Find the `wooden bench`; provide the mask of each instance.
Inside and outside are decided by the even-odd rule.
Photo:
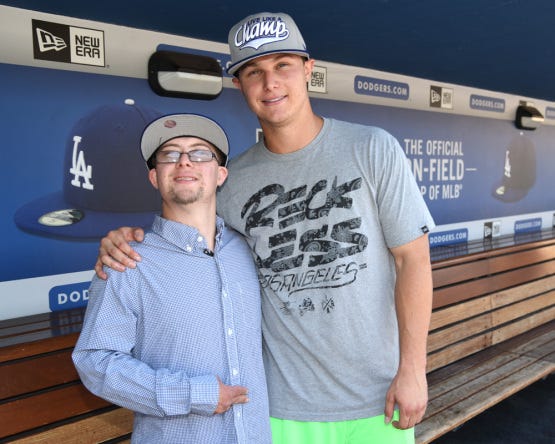
[[[447,249],[432,251],[434,294],[433,310],[428,345],[428,366],[429,404],[424,420],[416,428],[416,442],[425,444],[454,429],[498,402],[555,371],[555,240],[550,232],[535,235],[541,238],[533,242],[515,243],[511,240],[499,240],[500,245],[481,244],[472,252],[459,256],[434,261],[434,257],[449,256]]]
[[[433,249],[432,254],[434,286],[434,302],[428,349],[429,406],[424,421],[416,427],[417,443],[428,443],[458,426],[474,416],[555,370],[555,233],[549,232],[520,244],[511,239],[497,240],[492,245],[482,244]],[[132,428],[132,412],[114,406],[88,392],[80,382],[71,360],[71,353],[82,325],[84,309],[50,313],[0,322],[0,442],[31,443],[105,443],[128,442]]]
[[[31,443],[75,444],[129,442],[132,425],[132,412],[118,408],[88,392],[81,383],[71,360],[71,354],[82,325],[84,309],[76,309],[9,320],[0,322],[0,442]]]

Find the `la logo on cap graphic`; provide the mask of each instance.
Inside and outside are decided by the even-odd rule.
[[[155,214],[160,212],[161,203],[159,195],[148,180],[147,169],[140,150],[141,136],[146,126],[161,115],[156,111],[135,105],[131,98],[120,103],[101,106],[79,119],[70,130],[66,141],[64,163],[59,167],[62,180],[62,190],[39,198],[20,207],[14,215],[15,224],[22,230],[39,235],[64,238],[95,239],[103,237],[109,230],[122,226],[150,226]]]
[[[73,139],[72,165],[69,172],[74,175],[73,179],[71,181],[71,185],[77,187],[82,187],[89,190],[93,190],[95,186],[91,183],[92,175],[92,165],[87,165],[84,156],[84,151],[78,148],[79,144],[82,140],[82,137],[75,135]],[[80,181],[83,180],[83,183]]]
[[[248,47],[257,49],[265,44],[284,40],[288,38],[289,34],[286,24],[280,17],[275,17],[271,16],[267,17],[262,16],[249,19],[239,26],[235,34],[234,42],[236,47],[241,48]]]

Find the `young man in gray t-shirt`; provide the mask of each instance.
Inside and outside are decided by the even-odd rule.
[[[262,290],[264,354],[269,390],[273,441],[277,443],[322,443],[322,434],[330,443],[347,442],[414,443],[413,426],[423,418],[427,402],[426,363],[426,341],[431,312],[432,284],[427,233],[434,225],[397,140],[381,129],[321,118],[312,111],[306,86],[315,65],[292,18],[282,13],[259,13],[241,20],[229,32],[231,63],[228,70],[263,129],[264,139],[230,163],[230,178],[217,197],[220,216],[246,237],[257,263]],[[141,239],[141,232],[127,228],[113,233],[102,241],[97,270],[101,274],[101,263],[111,266],[133,266],[138,257],[125,244],[125,240]]]

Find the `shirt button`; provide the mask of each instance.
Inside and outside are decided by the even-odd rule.
[[[239,419],[241,416],[241,412],[237,412],[237,415],[236,415]]]
[[[186,251],[189,252],[193,251],[192,250],[192,247],[189,245],[186,246]]]
[[[232,374],[233,376],[237,376],[239,372],[238,371],[235,367],[233,370],[232,368]]]
[[[202,236],[198,236],[197,238],[197,242],[199,242],[199,243],[203,241],[203,237]]]
[[[222,292],[223,297],[227,297],[227,293],[225,290],[223,291]]]
[[[228,330],[228,332],[227,330],[229,336],[232,336],[233,335],[233,331],[230,327]]]

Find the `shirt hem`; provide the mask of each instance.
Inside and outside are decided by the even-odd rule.
[[[272,410],[270,413],[270,417],[287,420],[310,422],[334,422],[370,418],[385,414],[382,408],[378,409],[368,409],[339,412],[336,411],[332,413],[315,413],[295,412],[280,410]]]

